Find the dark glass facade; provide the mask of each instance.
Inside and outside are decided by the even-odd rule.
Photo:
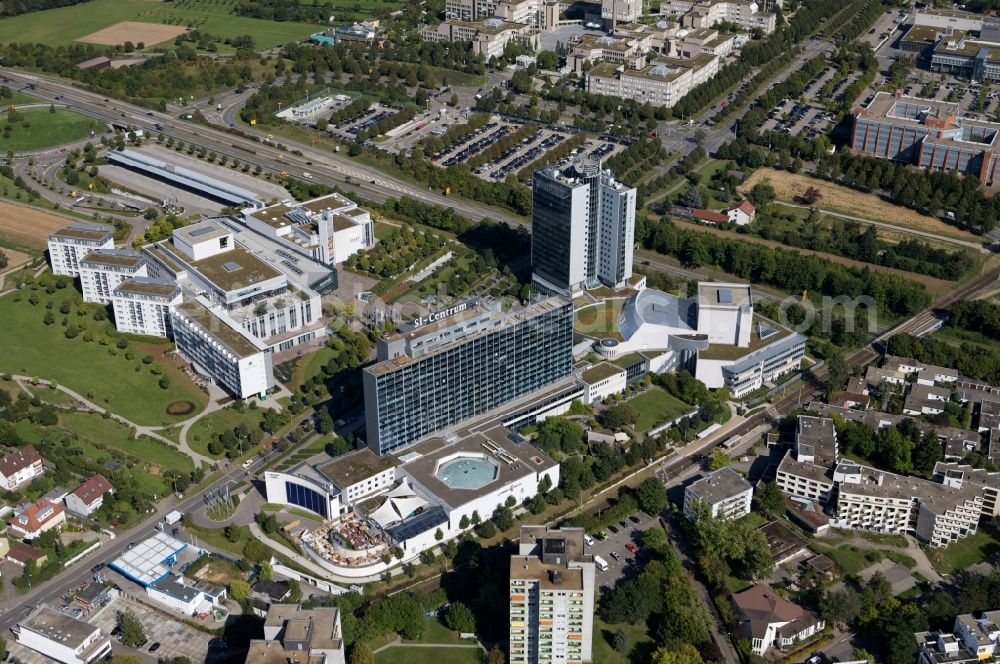
[[[570,268],[571,264],[573,198],[572,188],[552,179],[543,171],[534,173],[532,200],[532,270],[556,284],[567,284],[571,282]]]
[[[291,482],[285,481],[286,499],[289,504],[295,505],[319,514],[325,518],[329,518],[328,508],[329,504],[327,497],[307,487]]]
[[[551,298],[510,316],[505,325],[487,332],[471,335],[432,353],[395,366],[385,362],[366,371],[364,376],[368,446],[379,454],[392,453],[433,434],[470,418],[478,416],[570,376],[572,371],[572,303],[562,298]]]

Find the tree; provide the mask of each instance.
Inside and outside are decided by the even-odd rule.
[[[440,541],[442,540],[444,536],[443,531],[439,528],[435,531],[434,537],[436,541]]]
[[[637,489],[636,496],[640,509],[650,515],[655,516],[660,514],[666,506],[667,501],[666,494],[666,489],[658,479],[651,477],[643,481]]]
[[[621,629],[619,629],[614,632],[612,639],[612,646],[615,651],[623,655],[628,653],[629,649],[629,642],[627,634]]]
[[[260,563],[260,568],[259,579],[263,581],[272,581],[273,572],[272,567],[270,561],[266,560]]]
[[[459,525],[460,529],[464,530],[469,527],[470,523],[468,516],[463,514],[460,520]]]
[[[808,186],[802,196],[802,201],[811,206],[815,206],[822,198],[822,193],[816,186]]]
[[[700,189],[694,185],[689,185],[679,198],[678,203],[686,207],[693,208],[701,208],[703,204],[703,198]]]
[[[368,646],[363,643],[357,643],[353,648],[349,660],[349,664],[375,664],[375,658]]]
[[[633,424],[638,420],[638,413],[633,406],[626,404],[620,404],[608,408],[601,416],[601,420],[605,427],[616,429]]]
[[[836,392],[842,390],[846,385],[850,370],[842,354],[838,352],[833,352],[827,360],[827,387],[828,393]]]
[[[270,560],[271,556],[270,550],[266,545],[259,541],[255,540],[249,540],[243,548],[243,553],[244,557],[254,563],[260,563],[266,560]]]
[[[505,656],[498,646],[495,644],[487,654],[486,660],[486,664],[506,664]]]
[[[461,602],[454,602],[448,609],[444,617],[444,624],[451,630],[462,633],[474,633],[476,630],[476,624],[474,615],[471,609],[465,604]]]
[[[711,452],[709,463],[709,468],[712,472],[728,466],[731,460],[727,453],[720,448],[716,447]]]
[[[120,640],[122,644],[128,647],[139,647],[147,641],[143,624],[131,610],[127,610],[117,615],[117,626],[121,635]]]
[[[670,649],[663,647],[658,648],[653,654],[652,659],[652,664],[703,664],[704,661],[699,652],[694,646],[688,643],[683,643],[677,647]]]
[[[769,179],[765,179],[760,182],[756,183],[750,190],[748,198],[757,208],[764,208],[776,199],[776,192],[774,187],[771,183]]]
[[[769,482],[764,484],[761,490],[757,492],[755,497],[758,507],[774,516],[780,515],[784,510],[784,495],[776,482]]]
[[[865,661],[871,664],[875,664],[876,662],[875,656],[868,652],[867,650],[858,648],[854,650],[851,657],[852,661]]]
[[[230,597],[235,601],[240,602],[248,598],[251,592],[249,584],[247,582],[240,580],[234,580],[230,582],[228,589]]]

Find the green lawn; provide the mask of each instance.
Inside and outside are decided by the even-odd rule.
[[[614,650],[612,645],[615,632],[621,630],[626,634],[630,651],[634,651],[638,646],[639,652],[635,655],[641,655],[641,653],[651,654],[654,644],[647,631],[647,626],[643,624],[622,624],[610,625],[602,621],[599,617],[595,616],[594,621],[593,654],[593,661],[603,664],[629,664],[636,661],[650,661],[649,657],[636,656],[628,657],[631,652],[624,655]]]
[[[1000,551],[1000,543],[997,538],[997,531],[991,527],[981,526],[975,535],[961,539],[944,548],[925,548],[929,559],[938,572],[945,575],[954,574],[984,560]]]
[[[842,571],[845,576],[855,576],[858,572],[872,564],[866,557],[866,551],[850,545],[842,545],[840,546],[823,552],[835,562]]]
[[[29,443],[35,443],[40,442],[41,439],[36,428],[29,420],[25,419],[17,422],[15,426],[15,429],[20,438]]]
[[[189,456],[162,443],[145,438],[132,440],[130,429],[113,419],[106,419],[97,414],[80,412],[73,412],[60,414],[60,425],[100,445],[120,450],[142,461],[157,465],[166,470],[175,470],[187,472],[193,470],[193,462]]]
[[[167,415],[165,409],[169,403],[179,400],[192,401],[200,411],[206,402],[206,396],[178,372],[165,390],[158,386],[158,378],[139,362],[126,360],[124,352],[110,345],[102,346],[96,341],[84,343],[82,334],[74,339],[66,339],[63,326],[57,322],[49,327],[43,323],[46,299],[52,299],[57,310],[63,300],[78,296],[77,291],[57,290],[51,297],[38,290],[41,300],[37,306],[30,305],[28,291],[21,293],[22,301],[17,303],[11,295],[0,298],[0,371],[23,374],[53,380],[83,395],[93,392],[93,401],[138,424],[155,425],[186,419],[191,415],[174,417]],[[88,316],[79,317],[73,312],[68,317],[77,325],[90,327],[99,339],[98,332],[111,325],[107,322],[97,323]]]
[[[4,149],[17,152],[35,150],[64,144],[89,137],[92,133],[99,134],[105,131],[106,127],[103,123],[75,112],[59,109],[54,112],[42,108],[15,111],[22,119],[11,123],[8,115],[0,116],[0,144]],[[10,133],[8,138],[6,131],[9,126]]]
[[[618,317],[626,301],[623,297],[603,301],[578,310],[574,314],[574,331],[584,334],[597,337],[612,337],[622,339],[618,326]]]
[[[638,411],[638,417],[635,427],[637,431],[644,432],[657,425],[664,423],[692,410],[692,407],[658,388],[651,388],[642,394],[626,402]]]
[[[426,627],[420,638],[412,643],[435,644],[472,644],[473,642],[461,639],[458,632],[451,631],[435,618],[429,618],[426,622]],[[404,640],[404,644],[412,642]]]
[[[409,664],[482,664],[482,651],[477,647],[461,648],[444,648],[422,647],[391,646],[375,655],[375,664],[395,664],[402,662]]]
[[[223,454],[214,455],[209,453],[208,444],[214,437],[226,430],[235,428],[242,422],[252,430],[258,428],[262,418],[263,409],[251,410],[246,408],[242,413],[230,408],[226,408],[222,410],[210,413],[201,418],[192,425],[188,433],[188,442],[192,449],[206,456],[214,458],[221,458]]]
[[[43,101],[38,98],[28,95],[21,92],[12,90],[12,96],[9,98],[0,98],[0,108],[5,108],[10,105],[21,105],[37,103]]]
[[[222,38],[249,34],[253,36],[257,48],[262,49],[304,38],[318,30],[318,26],[293,22],[275,22],[238,16],[230,13],[232,2],[216,2],[212,0],[183,0],[169,3],[144,0],[93,0],[79,5],[25,14],[0,20],[0,42],[40,42],[55,46],[75,41],[96,31],[123,21],[132,21],[186,25]]]

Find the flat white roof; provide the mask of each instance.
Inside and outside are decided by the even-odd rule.
[[[143,586],[147,586],[167,576],[170,572],[169,567],[177,553],[188,547],[187,543],[162,533],[157,533],[151,537],[138,543],[109,564],[111,568]]]

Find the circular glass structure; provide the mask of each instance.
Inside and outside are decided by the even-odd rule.
[[[619,340],[609,337],[600,339],[600,344],[604,347],[614,347],[619,345]]]
[[[478,456],[460,456],[440,463],[435,473],[436,477],[449,487],[456,489],[478,489],[496,479],[498,475],[498,466],[496,462],[489,458]]]

